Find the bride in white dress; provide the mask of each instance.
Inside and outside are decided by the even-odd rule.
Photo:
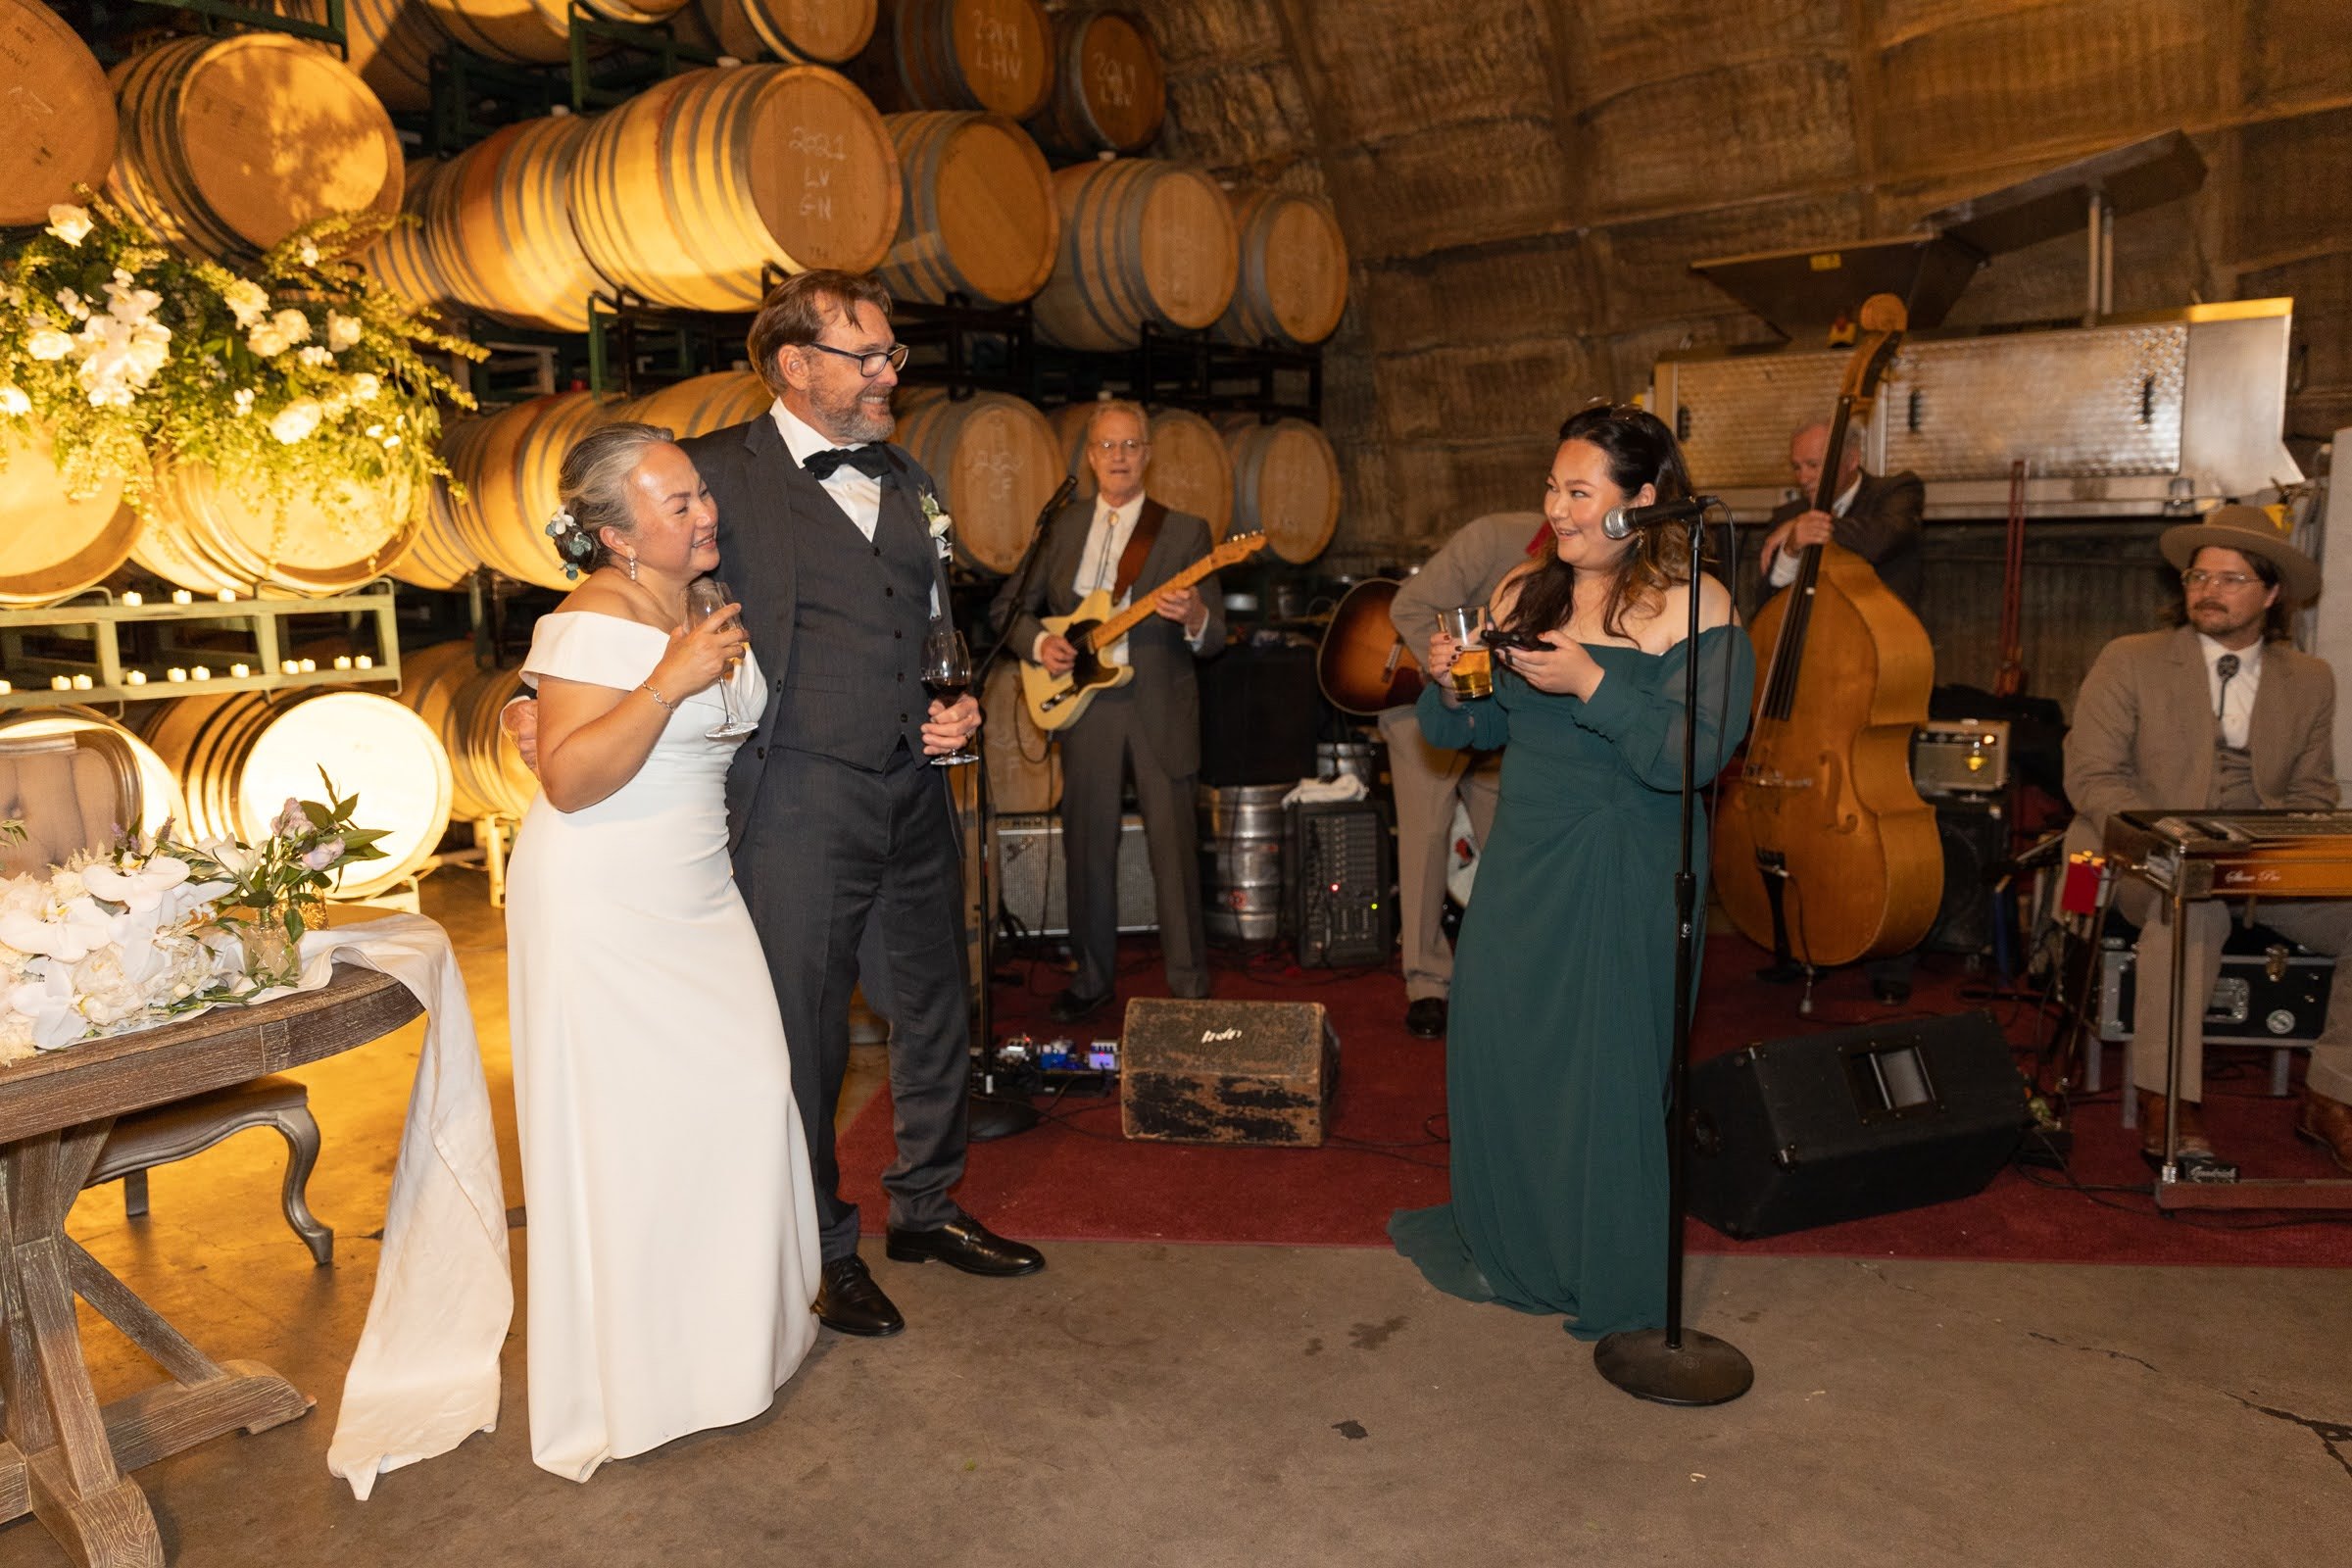
[[[722,787],[737,740],[713,740],[723,679],[740,714],[756,719],[766,695],[732,606],[686,632],[688,584],[716,566],[715,509],[692,463],[662,428],[622,423],[586,436],[564,460],[555,546],[588,572],[577,590],[537,623],[523,678],[537,688],[539,795],[521,824],[508,870],[509,1011],[527,1213],[527,1381],[533,1459],[547,1471],[584,1482],[605,1459],[637,1455],[688,1433],[744,1421],[765,1410],[812,1343],[819,1255],[808,1156],[769,970],[730,869]]]

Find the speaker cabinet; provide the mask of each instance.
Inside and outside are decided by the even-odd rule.
[[[1032,935],[1061,936],[1068,934],[1067,892],[1068,865],[1057,812],[999,814],[996,827],[1003,908],[1018,929]],[[1129,812],[1122,816],[1116,867],[1117,929],[1123,934],[1156,931],[1155,889],[1142,816]]]
[[[2026,1120],[2026,1088],[1992,1016],[1981,1010],[1941,1019],[1873,1025],[1754,1045],[1694,1065],[1690,1072],[1692,1139],[1689,1164],[1689,1211],[1734,1238],[1763,1237],[1940,1202],[1977,1193],[2003,1167],[2019,1143]]]
[[[1994,885],[2008,853],[2007,823],[2000,800],[1946,797],[1933,801],[1943,858],[1943,889],[1936,916],[1921,946],[1927,951],[1975,955],[1989,953],[1993,948]]]
[[[1200,784],[1214,787],[1289,784],[1315,774],[1317,727],[1322,707],[1313,648],[1235,646],[1198,666],[1201,717]]]
[[[1214,1145],[1318,1147],[1324,1142],[1339,1075],[1339,1040],[1321,1004],[1136,998],[1128,1004],[1121,1052],[1122,1127],[1128,1139]]]

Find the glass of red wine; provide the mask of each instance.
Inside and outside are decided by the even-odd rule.
[[[942,619],[927,635],[922,654],[922,679],[925,686],[940,702],[953,705],[969,691],[972,679],[972,665],[965,640],[954,625]],[[931,758],[931,766],[955,766],[981,760],[968,739],[954,752]]]

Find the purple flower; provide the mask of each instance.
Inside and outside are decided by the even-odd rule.
[[[334,864],[344,853],[344,842],[339,836],[323,841],[301,857],[301,863],[311,871],[323,872]]]
[[[271,833],[292,837],[316,831],[319,825],[312,821],[299,800],[288,796],[278,816],[271,824]]]

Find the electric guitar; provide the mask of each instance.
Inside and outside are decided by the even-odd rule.
[[[1092,590],[1068,615],[1042,617],[1045,631],[1068,639],[1077,653],[1072,669],[1057,676],[1024,658],[1020,666],[1024,702],[1037,726],[1050,732],[1069,726],[1082,715],[1096,691],[1127,684],[1133,678],[1133,667],[1109,663],[1104,656],[1136,626],[1156,613],[1155,603],[1160,594],[1189,587],[1214,571],[1245,560],[1269,542],[1261,532],[1230,538],[1169,579],[1141,594],[1127,609],[1114,612],[1108,589]]]

